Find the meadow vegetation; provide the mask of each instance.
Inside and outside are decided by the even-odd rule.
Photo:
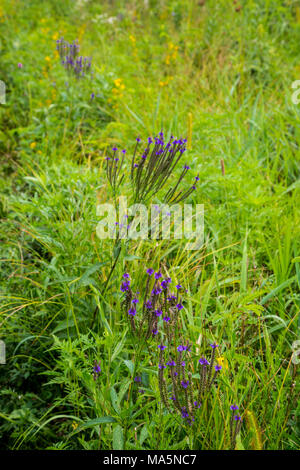
[[[0,339],[6,343],[6,365],[0,365],[0,449],[299,449],[299,385],[296,346],[300,329],[300,236],[299,185],[300,105],[293,104],[291,83],[300,78],[300,7],[295,0],[152,0],[146,1],[46,0],[0,0],[0,79],[6,84],[6,103],[0,105]],[[108,180],[105,157],[115,148],[126,149],[124,176],[117,193],[133,198],[129,163],[139,137],[143,143],[161,133],[187,140],[182,162],[191,168],[181,184],[186,191],[197,174],[197,187],[185,201],[191,204],[205,204],[204,244],[199,251],[184,251],[185,240],[100,240],[97,236],[97,204],[115,200]],[[169,321],[157,315],[158,323],[143,323],[138,336],[131,320],[141,321],[142,296],[150,292],[146,282],[157,273],[171,280],[169,293],[178,297],[169,301],[175,316]],[[91,71],[79,79],[62,65],[56,45],[60,37],[69,42],[78,41],[81,55],[91,58]],[[210,363],[214,353],[214,368],[197,405],[192,405],[191,386],[204,381],[204,358]],[[151,193],[151,202],[159,204],[166,191],[180,177],[181,163],[173,172],[164,190]],[[176,381],[170,359],[185,361],[189,374]],[[141,293],[136,315],[127,315],[137,290]],[[172,386],[180,396],[187,409],[176,409]],[[232,408],[236,403],[241,421],[234,429]],[[154,308],[168,310],[166,299]],[[159,288],[159,275],[153,288]]]

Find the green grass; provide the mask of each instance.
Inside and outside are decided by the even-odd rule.
[[[300,107],[292,103],[292,81],[299,79],[300,4],[296,1],[201,1],[182,0],[138,2],[48,1],[1,0],[0,7],[1,80],[6,83],[6,104],[0,106],[0,337],[7,345],[7,365],[0,365],[0,447],[6,449],[229,449],[230,404],[238,402],[243,423],[236,447],[247,449],[299,449],[299,399],[298,366],[292,362],[293,344],[299,337],[300,276],[299,253],[300,230],[299,133]],[[137,135],[143,139],[160,131],[192,139],[184,159],[200,177],[197,191],[187,201],[205,205],[205,243],[199,252],[184,252],[182,241],[133,241],[117,246],[96,237],[96,204],[112,198],[105,174],[103,153],[114,144],[132,153]],[[160,400],[157,371],[157,344],[153,341],[139,352],[121,307],[122,297],[119,287],[123,272],[129,272],[138,288],[142,289],[146,266],[157,268],[163,263],[168,273],[188,291],[181,317],[182,335],[191,341],[193,359],[208,352],[211,341],[219,342],[224,364],[216,387],[212,390],[210,414],[202,408],[196,433],[182,425],[181,417],[167,412]],[[91,56],[95,76],[79,82],[68,77],[55,53],[55,40],[63,35],[69,42],[78,37],[83,55]],[[102,373],[96,383],[92,377],[93,360],[101,360]],[[139,394],[132,377],[142,375],[144,394]],[[131,198],[131,188],[125,181],[120,192]],[[221,159],[226,169],[222,174]]]

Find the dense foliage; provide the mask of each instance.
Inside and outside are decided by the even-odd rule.
[[[6,88],[6,101],[0,108],[0,339],[6,343],[6,364],[0,364],[0,449],[299,449],[299,390],[295,344],[299,337],[300,237],[299,184],[300,106],[292,103],[292,83],[300,77],[300,8],[297,1],[229,0],[70,1],[0,0],[0,77]],[[120,194],[134,202],[159,203],[172,201],[205,204],[204,244],[199,251],[184,251],[185,240],[127,240],[120,238],[101,240],[97,237],[97,203],[115,202]],[[153,143],[155,151],[138,152],[138,143],[146,149]],[[176,146],[170,157],[168,144]],[[151,162],[144,167],[143,156]]]

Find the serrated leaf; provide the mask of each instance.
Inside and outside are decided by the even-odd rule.
[[[91,427],[92,427],[103,424],[114,423],[118,421],[114,418],[110,416],[103,416],[105,417],[96,418],[92,420],[90,420],[80,425],[76,430],[77,431]]]
[[[126,365],[130,372],[133,377],[134,369],[134,365],[132,361],[128,360],[124,360],[125,365]]]
[[[130,383],[131,385],[131,380],[126,381],[128,382],[123,383],[123,384],[120,389],[118,396],[118,403],[120,406],[122,399],[123,399],[126,392],[129,387]]]
[[[140,434],[140,438],[139,440],[141,446],[147,437],[148,436],[148,432],[147,425],[145,424],[142,429]]]
[[[111,358],[111,362],[113,362],[115,358],[116,358],[123,348],[126,340],[127,328],[126,329],[120,342],[119,340],[118,343],[113,353]]]
[[[120,408],[118,400],[118,397],[116,392],[114,388],[115,387],[111,387],[110,391],[111,401],[114,409],[119,415],[120,411]]]
[[[121,426],[120,425],[116,425],[113,431],[113,450],[123,450],[124,444],[123,430]]]

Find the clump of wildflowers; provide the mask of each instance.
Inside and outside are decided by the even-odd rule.
[[[175,295],[172,291],[172,280],[168,277],[164,278],[160,269],[156,272],[151,268],[146,268],[145,273],[146,279],[143,290],[142,299],[139,298],[139,293],[133,291],[128,273],[124,273],[120,288],[121,292],[125,293],[125,298],[122,304],[122,308],[128,319],[133,333],[139,337],[147,340],[151,337],[156,337],[160,332],[166,336],[170,343],[174,337],[179,313],[183,307],[181,303],[181,298],[178,289]]]
[[[169,410],[174,409],[184,420],[187,424],[191,426],[195,420],[197,411],[202,405],[203,400],[207,398],[216,380],[217,376],[221,369],[221,366],[214,366],[215,347],[212,348],[211,356],[209,361],[204,357],[199,358],[200,378],[196,381],[193,377],[192,372],[188,370],[191,363],[191,343],[180,344],[174,349],[174,343],[168,342],[168,348],[164,348],[160,347],[159,360],[159,384],[160,394],[163,402]],[[172,357],[166,364],[168,368],[163,367],[165,363],[165,356],[168,355]]]
[[[164,133],[160,132],[157,136],[148,138],[144,146],[140,137],[136,137],[136,145],[131,159],[130,168],[130,175],[134,196],[134,201],[145,201],[149,199],[165,186],[168,180],[174,176],[173,172],[186,150],[187,139],[176,139],[171,135],[169,139],[165,139]],[[172,202],[177,203],[187,198],[196,188],[196,184],[199,179],[199,175],[195,177],[195,182],[185,191],[179,189],[180,184],[183,180],[191,167],[184,163],[181,173],[173,185],[167,191],[163,199],[164,203]],[[114,147],[110,156],[106,157],[107,163],[107,176],[114,191],[121,182],[118,178],[122,169],[124,159],[125,149],[122,160],[118,159],[116,164],[116,148]]]
[[[91,58],[88,57],[78,56],[80,47],[77,40],[72,42],[74,43],[70,43],[61,38],[56,41],[56,48],[59,54],[62,64],[67,71],[69,73],[77,78],[83,77],[91,71]]]

